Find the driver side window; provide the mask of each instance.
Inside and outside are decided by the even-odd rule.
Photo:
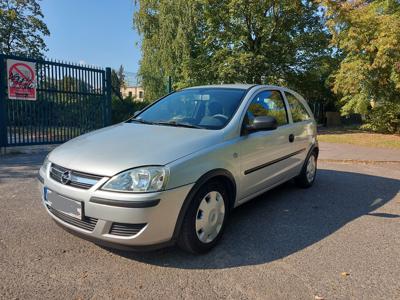
[[[248,124],[252,123],[255,117],[262,116],[269,116],[274,117],[277,121],[278,126],[288,124],[288,120],[287,113],[284,101],[280,92],[278,91],[271,90],[269,91],[263,91],[256,95],[252,101],[247,111],[246,116],[246,120]]]

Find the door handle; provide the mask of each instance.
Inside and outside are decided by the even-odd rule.
[[[295,138],[294,134],[290,134],[289,137],[289,141],[290,143],[294,142],[294,138]]]

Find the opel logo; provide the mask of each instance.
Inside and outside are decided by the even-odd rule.
[[[65,171],[61,176],[61,183],[65,185],[69,183],[71,180],[71,171]]]

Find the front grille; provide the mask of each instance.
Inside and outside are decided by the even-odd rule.
[[[145,223],[139,224],[131,224],[117,223],[113,223],[109,232],[110,234],[120,236],[131,236],[135,235],[143,229],[146,225]]]
[[[80,228],[89,231],[93,231],[97,223],[98,219],[90,217],[85,216],[83,220],[80,220],[70,216],[55,209],[49,206],[47,206],[47,207],[52,214],[63,221],[69,224]]]
[[[103,178],[100,176],[84,173],[68,169],[52,163],[50,169],[50,178],[60,183],[78,188],[85,189],[89,189],[99,181]],[[64,184],[61,179],[63,174],[70,171],[70,179]]]

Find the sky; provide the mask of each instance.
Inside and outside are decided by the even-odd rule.
[[[70,62],[92,65],[103,67],[111,67],[117,69],[122,64],[127,72],[137,72],[140,55],[140,48],[138,44],[140,40],[137,32],[133,29],[132,20],[134,8],[134,0],[42,0],[40,2],[45,21],[50,31],[50,36],[45,39],[49,50],[45,54],[49,58]]]

